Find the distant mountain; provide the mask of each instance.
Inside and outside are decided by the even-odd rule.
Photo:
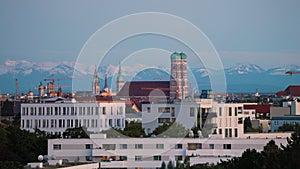
[[[44,62],[36,63],[23,60],[16,61],[12,60],[7,60],[6,62],[0,65],[0,87],[1,93],[15,93],[15,79],[17,78],[19,82],[19,87],[21,92],[26,92],[29,90],[34,90],[34,86],[37,86],[41,81],[45,84],[48,83],[42,80],[46,78],[50,78],[53,73],[56,78],[61,78],[72,77],[74,71],[79,77],[85,79],[74,81],[77,83],[81,83],[85,90],[90,90],[95,66],[91,65],[77,65],[76,71],[74,68],[75,63],[71,62]],[[228,92],[232,93],[241,92],[255,92],[256,88],[261,92],[274,92],[285,89],[289,85],[300,85],[300,80],[299,75],[288,76],[284,73],[287,71],[300,71],[300,66],[296,65],[285,65],[265,70],[258,65],[252,64],[237,64],[237,65],[224,69],[224,71],[226,78]],[[139,64],[128,66],[122,66],[122,73],[125,81],[132,80],[136,81],[147,80],[169,80],[168,68],[150,68],[145,65]],[[189,82],[197,81],[196,82],[199,89],[210,89],[210,75],[214,70],[208,70],[204,68],[189,68]],[[108,74],[109,84],[114,90],[115,86],[115,82],[118,71],[118,66],[114,65],[105,65],[98,68],[98,73],[100,80],[101,87],[103,87],[105,74]],[[58,81],[56,85],[71,85],[72,81]],[[189,83],[190,87],[196,86],[196,84]]]
[[[225,69],[226,74],[232,75],[236,74],[240,75],[254,73],[256,74],[265,72],[265,70],[259,66],[254,64],[238,64],[238,65],[228,68]]]

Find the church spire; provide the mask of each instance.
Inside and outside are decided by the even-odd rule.
[[[100,93],[100,85],[98,77],[97,68],[96,64],[95,66],[94,77],[92,85],[92,91],[94,95],[99,95]]]
[[[117,88],[117,92],[119,92],[122,88],[124,86],[124,82],[122,74],[121,63],[119,63],[119,69],[116,81],[117,85],[116,83]]]
[[[107,74],[105,76],[105,81],[104,90],[107,89],[108,89],[108,85]]]

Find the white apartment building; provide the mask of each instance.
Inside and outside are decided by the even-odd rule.
[[[125,104],[123,101],[115,100],[104,100],[93,102],[77,102],[73,99],[72,101],[56,101],[48,103],[21,103],[21,128],[33,132],[37,128],[44,131],[51,133],[62,134],[65,130],[69,128],[73,128],[81,126],[85,126],[89,132],[99,132],[108,129],[112,127],[114,128],[125,129]]]
[[[198,100],[194,100],[197,102],[186,101],[170,103],[162,103],[142,104],[142,126],[147,134],[152,132],[156,128],[164,123],[168,123],[174,121],[181,123],[187,129],[193,128],[195,125],[200,126],[204,130],[208,130],[208,133],[213,133],[222,135],[223,138],[231,137],[240,138],[244,137],[243,125],[245,117],[250,117],[251,121],[255,119],[255,110],[250,109],[244,110],[244,103],[221,103],[213,102],[212,99],[202,99]]]
[[[286,145],[287,143],[286,137],[290,137],[290,133],[281,133],[281,139],[272,136],[267,134],[261,138],[255,138],[251,135],[251,139],[241,138],[227,138],[225,139],[217,135],[212,135],[208,138],[106,138],[105,135],[90,135],[91,139],[48,139],[48,157],[70,162],[76,161],[85,162],[101,162],[101,168],[155,168],[160,167],[162,162],[172,161],[174,164],[178,161],[183,161],[186,156],[192,156],[191,161],[191,165],[202,163],[216,163],[220,161],[220,159],[225,160],[237,156],[241,156],[244,151],[249,148],[259,151],[263,150],[263,148],[272,138],[276,143],[278,145]],[[276,136],[280,135],[278,132]]]
[[[197,122],[197,111],[199,107],[199,104],[189,101],[190,102],[178,101],[178,102],[170,103],[155,103],[143,104],[142,107],[142,126],[145,130],[146,135],[147,134],[152,133],[153,130],[164,123],[168,123],[176,121],[177,122],[181,124],[187,129],[189,129],[195,126]]]
[[[213,103],[213,112],[217,112],[216,124],[217,122],[217,128],[216,133],[220,135],[224,138],[232,137],[237,138],[243,138],[244,136],[244,129],[243,127],[244,119],[249,116],[252,121],[255,117],[255,111],[253,110],[244,110],[243,107],[243,103]]]

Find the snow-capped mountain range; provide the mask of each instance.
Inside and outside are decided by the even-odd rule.
[[[73,62],[41,62],[37,63],[24,60],[8,60],[1,64],[0,65],[0,87],[1,93],[15,93],[15,79],[18,79],[19,83],[20,92],[26,92],[29,90],[34,90],[34,86],[38,85],[40,81],[46,78],[50,78],[53,73],[56,78],[67,77],[72,77],[74,70],[79,77],[84,77],[88,80],[92,79],[95,69],[95,65],[81,65],[77,64],[76,69],[74,69],[75,63]],[[287,71],[300,71],[300,65],[285,65],[272,68],[266,70],[258,65],[252,64],[238,64],[223,70],[226,76],[227,86],[229,92],[251,92],[258,88],[263,92],[275,92],[279,90],[282,90],[289,85],[293,85],[300,84],[300,79],[297,75],[289,76],[284,73]],[[122,74],[125,80],[168,80],[169,76],[168,72],[170,68],[157,69],[149,68],[145,65],[139,64],[129,66],[125,65],[122,66]],[[118,65],[103,65],[97,69],[101,84],[102,83],[106,73],[113,88],[118,70]],[[197,82],[208,82],[201,86],[198,87],[201,89],[209,88],[209,75],[212,70],[208,70],[204,68],[191,68],[190,71],[195,77]],[[70,85],[70,81],[65,82],[60,80],[59,85]]]

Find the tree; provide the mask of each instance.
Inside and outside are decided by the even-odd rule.
[[[79,138],[89,138],[87,131],[85,127],[78,127],[74,128],[69,128],[65,130],[67,131],[63,132],[63,137],[66,138],[64,137]]]
[[[292,133],[291,137],[287,139],[288,144],[286,145],[288,146],[281,146],[283,150],[282,154],[281,155],[281,162],[283,165],[284,163],[283,168],[289,169],[287,168],[300,168],[300,147],[300,129],[299,125],[295,128],[295,132],[293,133]]]
[[[125,130],[117,130],[120,132],[124,135],[130,137],[145,137],[146,135],[143,128],[142,127],[142,123],[131,121],[129,124],[126,120],[126,125],[124,129]]]
[[[166,169],[166,163],[163,161],[161,165],[160,169]]]
[[[295,131],[297,127],[298,128],[299,128],[299,124],[294,124],[296,125],[286,123],[284,124],[278,128],[278,131]]]
[[[107,136],[108,138],[131,137],[136,137],[134,138],[143,137],[147,137],[147,135],[145,133],[143,128],[142,127],[142,123],[131,121],[129,124],[126,120],[126,124],[124,130],[118,129],[114,129],[112,128],[102,132],[108,135]]]
[[[252,128],[252,124],[250,118],[251,117],[246,117],[244,120],[244,132],[248,132],[246,131],[250,128]]]
[[[266,146],[264,146],[262,153],[261,153],[264,159],[264,168],[268,168],[277,169],[283,168],[281,167],[280,158],[279,160],[281,151],[277,145],[276,145],[274,140],[272,140],[268,142]]]
[[[172,161],[169,161],[167,167],[167,169],[174,169],[174,167]]]
[[[175,122],[168,124],[164,123],[163,125],[159,126],[154,130],[152,134],[154,134],[159,137],[174,137],[172,138],[185,137],[187,135],[188,131],[182,124]]]

